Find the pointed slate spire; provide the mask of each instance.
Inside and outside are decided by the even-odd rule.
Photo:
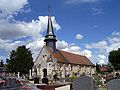
[[[56,42],[57,40],[55,35],[54,34],[52,22],[50,14],[50,4],[49,7],[48,19],[47,32],[45,37],[44,42],[46,42],[46,46],[47,46],[53,51],[57,50],[56,49]]]
[[[51,37],[51,35],[54,36],[55,36],[53,31],[53,27],[50,14],[50,5],[49,8],[48,21],[47,32],[46,36],[50,35]]]

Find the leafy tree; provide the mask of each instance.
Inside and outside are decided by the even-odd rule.
[[[16,55],[16,51],[14,50],[13,49],[10,53],[10,59],[6,59],[8,63],[7,67],[8,69],[8,71],[13,72],[17,72],[15,71],[16,69],[15,68],[16,64],[15,66]]]
[[[111,63],[108,63],[107,68],[108,66],[108,71],[109,73],[113,72],[113,67]]]
[[[12,50],[10,53],[10,58],[5,60],[9,63],[8,64],[7,67],[9,72],[13,72],[17,73],[20,72],[20,74],[25,74],[29,73],[29,71],[33,66],[33,60],[31,51],[28,49],[30,48],[26,49],[26,46],[17,46],[19,47],[15,50]]]
[[[109,53],[109,58],[108,56],[109,59],[110,64],[111,63],[115,70],[120,70],[120,47],[118,50],[114,50]]]
[[[96,65],[96,69],[97,73],[101,73],[100,68],[100,66],[97,62]]]

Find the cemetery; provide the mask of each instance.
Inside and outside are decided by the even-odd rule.
[[[31,50],[24,45],[22,46],[17,46],[19,47],[15,50],[11,50],[9,57],[11,58],[6,58],[6,62],[3,66],[3,62],[1,59],[0,66],[0,90],[120,90],[120,49],[111,51],[109,54],[108,59],[109,59],[107,65],[100,65],[96,63],[96,66],[90,59],[92,58],[88,58],[85,53],[83,55],[83,52],[78,54],[68,50],[57,49],[57,46],[60,42],[55,34],[53,29],[54,29],[53,23],[57,24],[56,23],[55,21],[54,23],[51,16],[50,6],[49,4],[48,12],[46,29],[47,29],[46,33],[44,37],[41,36],[44,43],[44,44],[40,50],[34,50],[39,51],[34,61],[33,59]],[[74,46],[74,44],[69,44],[74,47],[72,48],[68,45],[71,50],[75,51],[76,48],[81,49],[79,48]],[[39,24],[39,20],[35,22],[35,23]],[[22,39],[26,39],[25,35]],[[88,45],[87,47],[91,48],[92,47]],[[33,45],[29,44],[28,46],[32,46]],[[31,38],[31,36],[30,36],[26,38]],[[31,39],[30,43],[33,43]],[[60,44],[60,45],[62,49],[62,44]],[[35,43],[35,45],[37,41],[36,39]],[[34,19],[32,22],[34,23]],[[95,0],[94,0],[92,1],[97,1]],[[90,0],[86,1],[87,2]]]
[[[31,81],[28,77],[28,79],[24,77],[18,76],[20,75],[16,76],[13,74],[7,74],[2,78],[0,80],[0,90],[4,89],[7,90],[17,89],[18,90],[25,89],[28,84],[30,89],[31,90],[33,89],[38,90],[119,90],[120,82],[120,77],[118,73],[116,73],[116,76],[108,79],[108,78],[102,81],[102,77],[101,77],[98,75],[92,77],[87,75],[83,75],[75,78],[71,80],[66,77],[66,79],[64,80],[54,80],[53,78],[54,83],[50,84],[50,83],[46,75],[46,70],[44,70],[44,77],[41,81],[39,78],[35,78],[32,80]],[[100,79],[98,84],[98,78]],[[2,77],[4,76],[0,76]]]

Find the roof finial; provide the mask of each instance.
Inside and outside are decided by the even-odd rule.
[[[48,9],[48,16],[50,16],[50,4],[49,2]]]

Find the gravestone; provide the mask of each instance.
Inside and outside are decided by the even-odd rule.
[[[9,83],[10,87],[14,87],[15,85],[16,79],[14,78],[9,78]]]
[[[97,90],[97,87],[94,81],[91,77],[87,76],[83,76],[81,77],[80,77],[74,80],[73,83],[73,89],[76,90]]]
[[[7,81],[7,85],[5,86],[14,87],[15,86],[16,78],[9,78],[9,77],[5,80]]]
[[[47,84],[48,86],[48,78],[44,77],[42,80],[43,85],[44,84]]]
[[[39,79],[40,78],[36,77],[34,79],[34,84],[38,84],[39,83]]]
[[[113,79],[109,81],[107,83],[107,90],[120,90],[120,79]]]
[[[16,78],[13,77],[7,77],[5,80],[6,82],[4,83],[4,85],[2,86],[3,89],[2,90],[4,90],[4,88],[13,88],[13,87],[17,87],[18,86],[18,84],[16,85]],[[20,86],[20,83],[19,86]],[[0,89],[1,90],[1,89]],[[6,89],[5,89],[6,90]]]

